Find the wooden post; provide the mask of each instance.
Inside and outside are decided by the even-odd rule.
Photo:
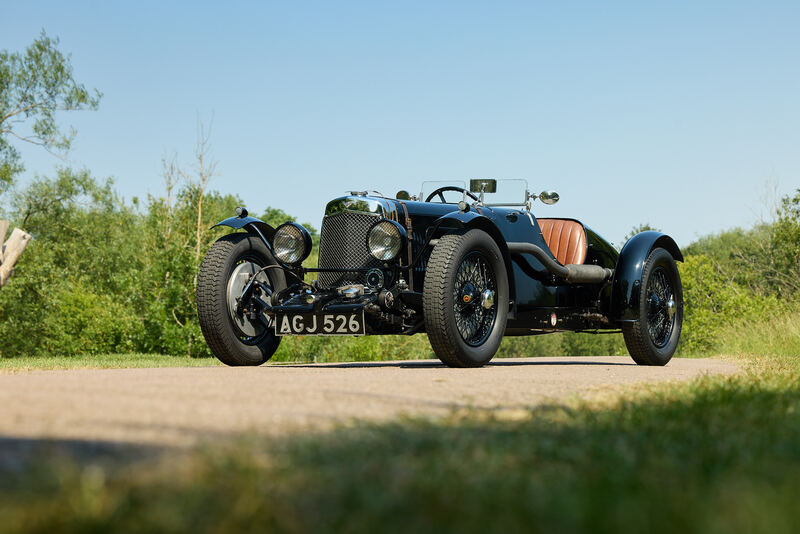
[[[7,231],[9,227],[9,222],[4,220],[0,220],[0,265],[3,261],[3,243],[5,242],[5,238]]]
[[[4,286],[13,273],[14,267],[22,253],[29,243],[32,236],[16,227],[12,232],[9,238],[0,249],[0,287]],[[0,231],[1,229],[3,238],[8,227],[8,223],[2,224],[5,221],[0,221]]]

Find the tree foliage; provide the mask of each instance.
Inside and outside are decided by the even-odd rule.
[[[69,55],[65,55],[58,49],[59,39],[48,37],[44,31],[23,53],[0,50],[0,194],[11,185],[15,176],[24,168],[18,151],[11,141],[26,142],[41,146],[50,151],[62,152],[68,150],[75,133],[72,129],[65,131],[56,122],[58,112],[86,109],[97,109],[101,96],[100,92],[87,90],[85,86],[74,79]]]
[[[684,296],[685,326],[682,333],[681,342],[682,351],[689,354],[707,351],[713,348],[720,333],[738,323],[755,321],[778,314],[785,308],[785,303],[772,296],[761,295],[734,281],[729,273],[705,254],[686,255],[686,260],[680,267]]]
[[[800,188],[793,194],[783,198],[772,223],[760,224],[749,230],[735,229],[700,239],[685,249],[686,261],[681,267],[683,283],[687,326],[684,331],[681,347],[684,352],[701,352],[711,350],[721,341],[720,337],[737,325],[754,323],[767,317],[782,315],[798,304],[800,293]]]
[[[85,171],[61,169],[53,179],[39,178],[13,196],[11,212],[23,219],[34,238],[18,268],[25,271],[0,292],[0,351],[3,356],[30,354],[83,354],[133,351],[196,355],[208,354],[194,316],[194,280],[199,264],[195,256],[196,218],[199,195],[196,184],[184,183],[171,206],[164,197],[149,197],[141,208],[124,203],[115,193],[110,182],[98,182]],[[201,248],[206,249],[224,230],[207,230],[214,222],[229,215],[240,200],[229,195],[210,193],[205,198]]]
[[[623,244],[629,240],[629,239],[638,234],[647,231],[660,231],[662,230],[653,226],[648,223],[643,223],[645,224],[640,224],[633,227],[629,233],[624,236],[623,240]]]
[[[795,294],[800,293],[800,188],[798,188],[793,196],[787,196],[783,198],[777,214],[777,220],[772,226],[770,234],[770,245],[769,252],[772,263],[774,285],[781,294]]]
[[[687,255],[704,254],[723,273],[727,281],[744,287],[754,294],[776,296],[783,299],[790,299],[800,293],[800,188],[794,194],[783,197],[776,211],[774,222],[758,224],[752,229],[735,229],[700,238],[684,250]]]

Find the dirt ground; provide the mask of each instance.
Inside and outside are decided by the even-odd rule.
[[[0,375],[0,450],[43,442],[124,443],[145,446],[190,446],[213,438],[248,431],[277,435],[300,430],[322,430],[334,424],[357,420],[381,421],[404,415],[443,416],[455,409],[488,408],[511,414],[545,402],[557,402],[571,397],[597,394],[614,387],[644,382],[690,379],[704,373],[729,374],[737,370],[732,362],[708,359],[675,359],[666,367],[639,367],[626,357],[575,357],[565,358],[498,359],[481,369],[449,369],[434,361],[381,362],[301,365],[267,365],[256,368],[227,368],[219,367],[45,371]]]

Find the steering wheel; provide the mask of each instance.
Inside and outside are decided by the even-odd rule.
[[[431,199],[438,195],[441,200],[441,203],[448,203],[444,197],[443,193],[449,191],[456,191],[465,194],[477,202],[479,198],[471,192],[463,188],[456,186],[445,186],[437,189],[430,193],[425,200],[425,202],[431,202]]]

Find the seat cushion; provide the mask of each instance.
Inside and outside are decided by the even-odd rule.
[[[574,264],[583,264],[587,254],[587,240],[585,230],[582,224],[576,221],[567,219],[537,219],[544,238],[553,255],[561,265]]]

